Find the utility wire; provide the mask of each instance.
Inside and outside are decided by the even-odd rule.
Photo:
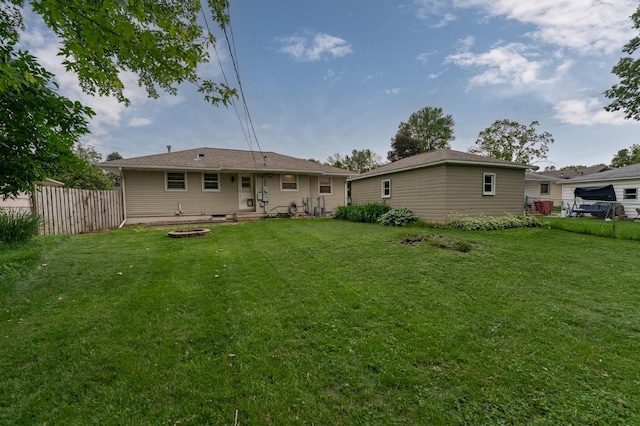
[[[236,59],[237,56],[235,46],[235,40],[231,29],[233,44],[230,40],[226,29],[227,25],[220,26],[224,33],[236,79],[237,80],[244,111],[244,122],[240,115],[238,108],[234,100],[231,101],[246,141],[252,154],[255,169],[258,169],[257,161],[251,139],[252,133],[258,149],[263,158],[266,158],[261,148],[252,122],[241,81],[240,76],[238,63]],[[230,86],[215,43],[214,42],[213,47],[226,85]],[[201,7],[202,14],[208,33],[212,35],[208,20],[204,11],[204,7]],[[227,2],[227,15],[230,16],[229,5]],[[230,18],[228,25],[231,28]]]

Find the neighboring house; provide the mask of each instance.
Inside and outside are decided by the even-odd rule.
[[[616,199],[624,208],[626,215],[632,218],[637,215],[636,208],[640,208],[640,163],[627,166],[608,170],[593,174],[576,177],[562,181],[562,197],[565,203],[572,207],[574,200],[574,188],[581,187],[613,185],[616,193]]]
[[[16,197],[11,197],[4,199],[0,195],[0,210],[22,213],[29,213],[33,207],[32,195],[24,192],[19,192]],[[39,186],[63,186],[63,183],[52,179],[46,179],[45,181],[36,183],[35,187],[36,191]]]
[[[364,204],[372,202],[383,202],[395,208],[408,208],[422,221],[447,222],[458,216],[499,216],[524,214],[524,175],[528,165],[447,149],[444,149],[408,157],[385,165],[363,174],[349,178],[352,204]]]
[[[562,187],[561,183],[563,179],[547,175],[541,173],[525,172],[525,195],[528,203],[539,201],[552,201],[557,206],[561,206],[562,202]]]
[[[346,202],[346,178],[354,172],[275,153],[211,148],[199,148],[187,150],[111,161],[100,164],[101,168],[120,175],[125,202],[125,218],[169,218],[177,216],[189,216],[195,219],[236,216],[246,214],[271,214],[286,212],[328,213]]]
[[[550,170],[539,172],[538,174],[551,177],[562,179],[571,179],[571,178],[584,176],[608,170],[608,166],[604,165],[589,166],[591,167],[576,168],[561,170]]]

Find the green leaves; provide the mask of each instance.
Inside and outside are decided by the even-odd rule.
[[[197,66],[210,60],[206,49],[211,42],[198,22],[201,12],[200,0],[165,0],[150,2],[111,0],[100,2],[60,2],[56,0],[32,0],[33,9],[62,40],[61,54],[65,59],[64,63],[67,70],[73,71],[78,75],[82,89],[87,93],[113,96],[128,105],[129,101],[124,95],[124,87],[118,75],[125,70],[137,73],[139,85],[145,88],[150,97],[157,98],[160,90],[173,94],[177,93],[177,85],[186,82],[196,84],[205,95],[205,99],[215,105],[228,103],[235,91],[224,85],[214,85],[216,90],[210,91],[210,84],[197,73]],[[215,20],[219,20],[220,25],[229,21],[224,11],[229,7],[227,0],[211,0],[209,3]]]
[[[607,98],[612,99],[612,103],[603,108],[607,111],[624,111],[626,119],[640,120],[640,59],[635,59],[631,57],[621,57],[617,65],[613,66],[612,73],[620,78],[619,84],[614,84],[611,89],[606,90],[604,94]],[[633,55],[640,46],[640,37],[636,36],[629,41],[623,48],[623,52],[629,55]],[[634,29],[640,30],[640,6],[631,17]]]
[[[208,103],[228,105],[237,92],[226,84],[219,84],[197,75],[198,66],[209,61],[208,49],[216,40],[198,24],[203,11],[200,0],[105,0],[100,2],[77,0],[30,0],[30,7],[61,40],[60,52],[66,70],[76,72],[81,90],[92,95],[113,96],[126,105],[130,103],[120,76],[123,71],[137,73],[139,86],[144,87],[149,97],[158,98],[161,91],[176,95],[179,84],[190,82],[197,86]],[[72,168],[78,161],[70,150],[81,136],[88,133],[87,122],[93,111],[56,93],[57,87],[52,75],[30,55],[15,48],[19,40],[19,31],[23,26],[22,14],[23,0],[4,0],[0,9],[0,87],[0,178],[3,185],[0,194],[7,196],[31,190],[33,183]],[[229,4],[227,0],[208,0],[215,21],[224,28],[229,22],[227,12]]]
[[[495,121],[490,127],[480,132],[476,141],[477,147],[470,148],[469,152],[476,154],[497,158],[524,164],[530,164],[536,160],[547,159],[548,145],[555,141],[549,132],[537,133],[535,127],[540,124],[536,121],[532,121],[528,127],[512,120],[505,119]]]
[[[87,120],[94,114],[92,110],[57,94],[54,90],[56,86],[51,74],[38,64],[34,57],[25,52],[15,51],[11,43],[0,48],[0,56],[3,60],[2,65],[12,71],[10,77],[0,89],[0,181],[4,183],[0,191],[3,196],[16,195],[21,191],[30,191],[34,182],[42,180],[75,163],[76,159],[71,153],[71,148],[83,134],[88,133]]]
[[[392,140],[392,150],[388,152],[387,157],[389,161],[394,161],[424,152],[429,152],[449,147],[451,141],[455,140],[454,131],[454,127],[455,123],[451,115],[443,115],[442,108],[426,107],[416,112],[412,113],[407,122],[401,122],[397,134]]]

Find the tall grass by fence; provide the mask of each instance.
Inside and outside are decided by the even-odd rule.
[[[41,218],[40,234],[48,235],[65,234],[76,234],[117,228],[124,219],[123,195],[121,191],[99,190],[86,190],[43,186],[39,188],[33,195],[34,199],[33,211]]]

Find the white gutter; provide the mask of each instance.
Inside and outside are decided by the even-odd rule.
[[[121,187],[123,198],[123,211],[124,219],[120,225],[119,225],[118,229],[120,229],[123,227],[127,220],[126,199],[125,182],[124,175],[122,168],[123,167],[118,167],[119,173],[120,171],[121,183]]]

